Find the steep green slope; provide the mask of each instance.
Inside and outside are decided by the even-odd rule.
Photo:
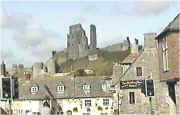
[[[92,61],[88,61],[88,57],[83,58],[76,60],[72,61],[74,60],[69,60],[64,63],[60,65],[59,66],[58,72],[70,72],[71,70],[76,71],[80,69],[87,69],[87,68],[95,70],[95,73],[97,76],[102,75],[112,75],[112,71],[113,63],[114,61],[118,61],[121,62],[124,58],[128,56],[130,52],[130,50],[122,51],[110,52],[103,50],[99,50],[98,53],[98,58],[99,56],[98,60]]]

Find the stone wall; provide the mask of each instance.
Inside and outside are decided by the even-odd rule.
[[[125,40],[121,43],[114,44],[110,46],[108,46],[102,49],[110,52],[123,51],[128,50],[130,46],[127,40]]]
[[[43,69],[42,64],[43,63],[35,63],[33,66],[33,78],[37,78],[42,72]]]
[[[159,82],[160,84],[159,83],[159,88],[156,90],[159,90],[155,93],[158,93],[159,96],[158,96],[157,100],[160,100],[158,101],[159,103],[158,102],[159,108],[159,113],[163,115],[164,114],[169,113],[169,105],[167,100],[168,98],[168,86],[166,82]]]
[[[122,103],[120,109],[120,113],[123,114],[139,114],[150,113],[150,106],[149,99],[146,97],[145,96],[143,93],[142,94],[140,89],[125,89],[127,90],[123,90],[123,92],[122,97],[123,95]],[[135,94],[135,104],[130,104],[129,100],[130,102],[129,94],[130,92],[134,92]]]
[[[130,64],[130,66],[125,74],[126,75],[122,75],[120,80],[124,81],[137,80],[141,80],[148,79],[150,78],[154,80],[155,94],[154,98],[153,96],[152,99],[152,108],[155,113],[159,113],[159,107],[162,105],[164,109],[160,110],[163,111],[168,112],[164,110],[168,110],[165,103],[161,103],[165,101],[163,97],[165,97],[167,90],[168,92],[167,88],[165,90],[164,87],[165,86],[167,87],[167,84],[160,83],[158,59],[158,54],[154,40],[153,38],[152,40],[151,34],[147,34],[151,37],[148,39],[146,35],[144,38],[144,40],[146,44],[145,49],[136,60],[136,61]],[[150,105],[149,98],[147,97],[145,97],[144,93],[142,93],[140,88],[135,88],[137,89],[120,89],[121,91],[121,95],[123,95],[123,99],[121,107],[122,113],[141,114],[147,113],[148,115],[150,112]],[[129,101],[129,92],[134,92],[135,96],[135,104],[130,104]],[[136,68],[141,66],[142,70],[142,76],[137,76],[137,72]],[[124,70],[127,70],[126,66],[125,66],[122,64],[121,63],[122,67],[125,67]],[[151,42],[150,44],[147,43],[148,41]],[[152,44],[151,43],[154,43],[154,45]]]
[[[112,82],[114,84],[116,84],[119,80],[120,76],[122,73],[122,69],[121,65],[117,62],[115,64],[114,62],[113,69]]]

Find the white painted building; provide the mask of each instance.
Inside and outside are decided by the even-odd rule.
[[[77,77],[75,78],[71,76],[67,76],[63,77],[46,77],[24,82],[23,84],[20,84],[19,89],[19,99],[12,101],[11,107],[14,115],[26,115],[28,111],[36,115],[40,115],[41,112],[43,107],[43,103],[46,101],[49,103],[52,114],[69,115],[113,115],[114,110],[113,103],[113,97],[111,93],[107,90],[108,87],[110,82],[106,82],[106,79],[103,77],[88,76],[84,77]],[[4,106],[8,104],[5,102],[1,102],[0,105],[2,107],[6,107]],[[107,85],[107,87],[104,86]],[[7,108],[2,108],[5,109]]]

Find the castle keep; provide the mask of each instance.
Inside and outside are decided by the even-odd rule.
[[[77,59],[82,58],[88,55],[88,51],[91,50],[95,50],[96,48],[96,43],[97,45],[96,38],[96,29],[95,25],[90,25],[90,46],[88,46],[88,39],[85,32],[86,31],[82,28],[81,24],[76,24],[69,27],[69,34],[67,36],[67,55],[68,59],[73,59],[73,60]]]

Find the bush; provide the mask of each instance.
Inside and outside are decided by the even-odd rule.
[[[76,106],[74,109],[73,107],[73,112],[78,112],[78,108]]]

